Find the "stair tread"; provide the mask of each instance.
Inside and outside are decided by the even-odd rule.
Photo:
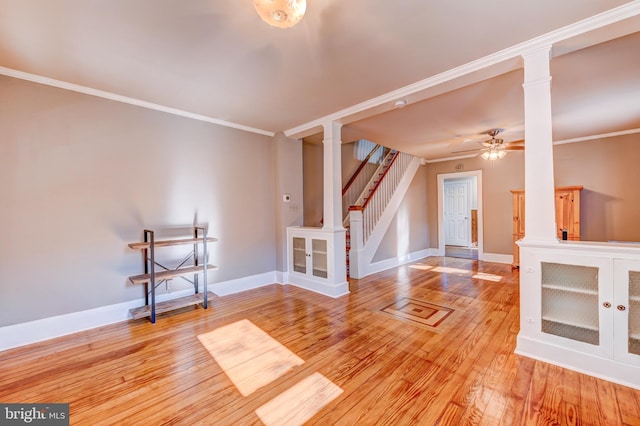
[[[156,303],[156,315],[185,307],[203,303],[204,299],[204,294],[202,293],[195,294],[170,300],[162,302]],[[130,309],[129,313],[132,319],[138,319],[151,316],[151,305],[146,305],[141,307]],[[207,294],[207,300],[210,301],[215,297],[215,293],[209,292]]]
[[[192,274],[203,271],[204,269],[204,265],[199,265],[197,266],[193,266],[185,267],[174,270],[164,271],[160,271],[155,273],[155,277],[156,281]],[[140,284],[144,283],[149,282],[151,278],[151,273],[143,274],[128,277],[133,284]],[[217,266],[209,264],[205,266],[207,266],[207,270],[218,270]]]
[[[164,240],[154,241],[154,247],[161,247],[181,245],[189,244],[202,243],[203,238],[197,238],[186,238],[180,239]],[[151,246],[149,242],[134,242],[127,245],[132,249],[147,249]],[[207,237],[207,242],[214,242],[218,240],[213,237]]]

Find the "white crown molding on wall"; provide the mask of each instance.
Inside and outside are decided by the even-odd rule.
[[[595,135],[581,137],[575,138],[556,141],[553,141],[553,145],[557,145],[588,141],[591,140],[602,139],[620,136],[632,134],[640,133],[640,128],[631,129],[627,130]]]
[[[350,123],[349,117],[363,118],[362,112],[375,109],[376,114],[384,111],[377,110],[384,104],[388,104],[391,110],[394,101],[406,98],[414,94],[488,68],[509,62],[515,64],[513,60],[538,49],[558,43],[610,25],[628,18],[634,17],[640,14],[640,0],[636,0],[629,3],[537,37],[470,62],[417,82],[360,103],[285,131],[285,136],[297,138],[307,136],[309,131],[319,128],[324,123],[334,121],[339,122],[344,125]]]
[[[274,136],[274,132],[234,123],[219,119],[178,109],[117,94],[71,83],[42,76],[13,69],[4,67],[0,67],[0,75],[2,75],[62,89],[132,105],[144,108],[163,112],[174,115],[192,119],[244,131],[272,137]]]

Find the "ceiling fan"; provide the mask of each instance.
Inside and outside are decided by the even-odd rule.
[[[524,150],[523,141],[518,141],[507,143],[505,143],[503,139],[495,137],[505,129],[496,128],[485,132],[492,138],[480,143],[485,146],[482,148],[478,148],[470,150],[456,151],[452,153],[457,153],[472,152],[480,150],[479,156],[486,160],[490,160],[501,159],[506,155],[507,151]]]

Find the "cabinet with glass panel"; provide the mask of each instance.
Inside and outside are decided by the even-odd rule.
[[[541,283],[541,312],[540,331],[545,335],[557,336],[578,343],[570,344],[572,348],[611,358],[640,366],[640,262],[620,259],[600,259],[592,258],[582,263],[577,259],[564,259],[560,262],[540,261]]]

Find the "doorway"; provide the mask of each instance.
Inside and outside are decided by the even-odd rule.
[[[483,252],[482,229],[482,170],[477,171],[441,174],[438,175],[438,227],[439,255],[472,259],[482,259]]]

